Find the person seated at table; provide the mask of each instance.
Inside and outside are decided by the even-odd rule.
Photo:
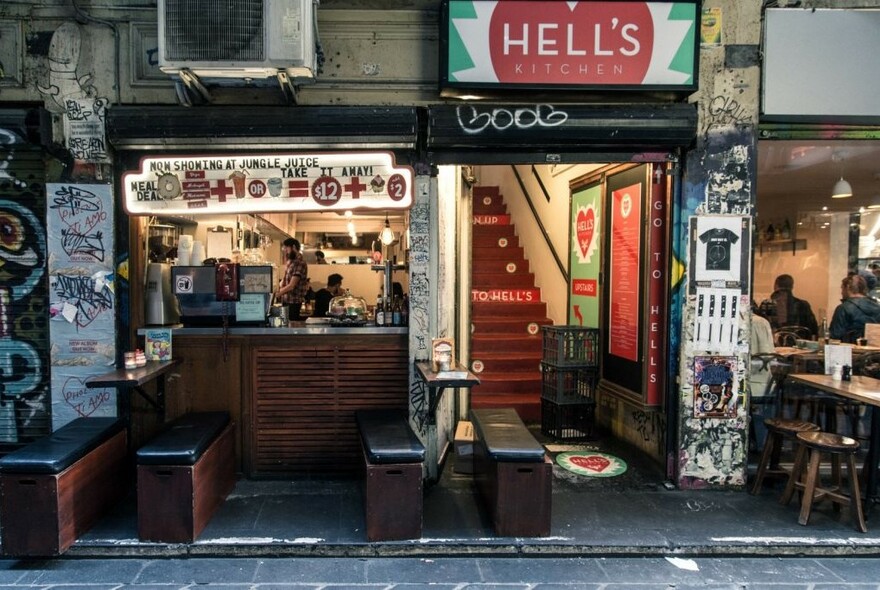
[[[859,338],[864,337],[865,323],[880,323],[880,303],[867,296],[868,288],[864,277],[857,274],[849,274],[841,283],[842,302],[834,311],[829,329],[830,338],[853,344]]]
[[[341,286],[343,279],[342,275],[337,273],[333,273],[328,276],[327,287],[320,289],[316,292],[315,299],[314,317],[325,317],[329,311],[330,301],[337,296],[343,294],[343,290]]]
[[[794,278],[788,274],[783,274],[776,277],[774,284],[774,290],[770,297],[762,302],[760,308],[760,314],[769,320],[774,331],[787,326],[801,326],[807,329],[811,338],[818,335],[818,325],[814,314],[809,303],[805,300],[795,297],[792,292],[794,284]]]

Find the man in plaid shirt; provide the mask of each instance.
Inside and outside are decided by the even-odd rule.
[[[283,243],[283,250],[286,262],[285,270],[280,283],[280,287],[274,291],[276,300],[288,306],[290,321],[301,321],[300,311],[308,289],[308,267],[301,254],[299,241],[293,238],[288,238]]]

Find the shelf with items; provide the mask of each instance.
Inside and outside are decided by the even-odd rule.
[[[777,240],[763,240],[759,241],[759,250],[762,255],[765,252],[786,251],[790,250],[794,256],[797,251],[806,250],[807,248],[807,243],[806,239],[781,239]]]

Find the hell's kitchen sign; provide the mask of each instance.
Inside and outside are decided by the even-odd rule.
[[[591,87],[607,89],[657,89],[691,91],[696,89],[698,53],[698,2],[647,2],[531,0],[446,0],[441,71],[444,85],[451,88],[529,87]]]
[[[408,167],[395,165],[392,154],[383,151],[357,154],[253,154],[230,156],[145,157],[141,160],[139,170],[124,173],[122,184],[126,211],[133,215],[189,215],[203,213],[211,214],[374,209],[407,209],[412,205],[413,171]]]

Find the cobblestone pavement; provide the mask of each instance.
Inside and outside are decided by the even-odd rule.
[[[284,589],[382,589],[389,588],[439,590],[482,588],[497,590],[572,588],[588,590],[635,590],[707,588],[733,590],[880,590],[880,558],[853,557],[801,558],[792,557],[774,558],[626,558],[528,558],[524,557],[498,558],[235,558],[211,558],[181,559],[65,559],[25,561],[0,560],[0,588],[23,588],[71,590],[113,590],[127,588],[158,590],[203,587],[266,590]]]

